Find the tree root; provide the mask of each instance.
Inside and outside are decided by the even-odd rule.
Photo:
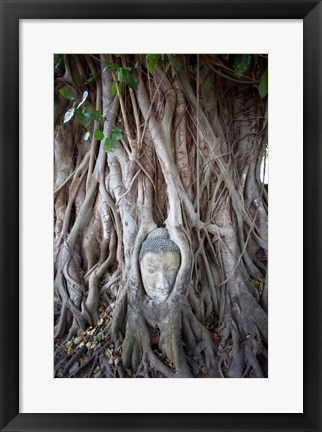
[[[137,314],[132,311],[129,315],[127,322],[126,335],[122,345],[122,363],[125,368],[132,368],[133,371],[139,371],[140,374],[146,375],[151,366],[156,370],[163,374],[166,377],[173,377],[175,376],[172,371],[159,360],[154,353],[151,346],[150,334],[144,319],[142,315]]]
[[[189,304],[185,304],[182,311],[182,326],[183,338],[187,344],[187,349],[191,352],[192,356],[195,356],[201,364],[203,363],[209,369],[213,369],[216,364],[214,352],[214,344],[211,337],[209,333],[205,327],[195,316],[192,312]]]
[[[233,303],[232,311],[233,315],[229,325],[224,330],[225,335],[222,339],[221,348],[218,353],[221,357],[219,368],[222,374],[222,366],[225,366],[227,377],[234,378],[238,378],[247,376],[248,372],[258,378],[262,378],[266,376],[266,368],[263,369],[257,357],[261,355],[267,360],[267,351],[266,347],[267,341],[267,334],[262,331],[265,327],[264,323],[265,315],[261,312],[256,313],[255,305],[253,315],[244,315],[248,312],[248,307],[244,304],[242,309],[237,303]],[[250,301],[248,306],[250,307],[253,301]],[[258,303],[256,309],[260,308]]]
[[[77,351],[68,362],[64,368],[63,372],[64,374],[65,375],[74,364],[77,361],[82,357],[82,355],[86,353],[87,349],[85,345]]]
[[[55,313],[55,338],[59,338],[55,361],[59,366],[59,375],[95,377],[199,377],[203,375],[227,377],[264,377],[267,373],[267,283],[258,286],[252,285],[251,278],[266,275],[266,265],[256,255],[259,246],[267,251],[267,195],[259,176],[267,141],[267,99],[260,99],[255,90],[236,78],[233,87],[222,56],[180,56],[182,67],[178,72],[174,66],[174,56],[165,61],[161,55],[152,74],[143,55],[137,58],[129,55],[73,56],[65,55],[65,67],[56,77],[57,90],[69,82],[66,88],[72,92],[75,106],[85,82],[88,93],[83,112],[94,109],[102,113],[102,126],[97,118],[86,128],[92,143],[84,138],[84,130],[77,121],[77,115],[62,125],[68,102],[58,95],[55,136],[55,190],[54,217],[55,297],[60,306]],[[143,240],[158,225],[167,227],[170,237],[180,248],[181,264],[168,300],[162,304],[146,305],[138,258]],[[115,127],[123,133],[118,145],[109,153],[97,142],[94,132],[99,126],[105,137],[110,137]],[[129,67],[138,87],[135,91],[118,79],[118,69]],[[152,349],[151,339],[156,330],[161,332],[158,342],[162,354]],[[217,80],[212,64],[227,72]],[[261,58],[253,71],[258,79],[257,72],[267,64]],[[97,342],[97,330],[104,335],[104,346]],[[88,72],[95,76],[95,84],[89,85]],[[209,78],[213,91],[204,88]],[[207,329],[220,335],[221,339],[217,344],[217,337]]]

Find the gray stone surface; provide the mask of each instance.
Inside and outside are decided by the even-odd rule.
[[[147,295],[153,300],[162,302],[166,301],[169,296],[174,285],[177,273],[180,266],[180,251],[178,247],[174,242],[170,240],[167,231],[163,229],[157,229],[151,233],[143,243],[139,257],[142,282]]]

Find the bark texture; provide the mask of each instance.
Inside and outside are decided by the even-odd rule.
[[[151,58],[143,55],[65,55],[63,61],[55,68],[54,193],[55,224],[54,229],[55,272],[54,289],[55,313],[55,377],[267,377],[268,308],[267,275],[268,225],[268,195],[260,176],[267,145],[267,98],[261,99],[258,90],[260,76],[267,67],[267,60],[263,55],[251,64],[245,76],[236,77],[231,64],[220,55],[195,55],[159,56],[151,72]],[[181,262],[171,294],[165,302],[157,303],[145,296],[140,273],[139,256],[142,244],[149,234],[159,227],[166,228],[171,239],[180,249]],[[113,150],[106,152],[95,130],[100,129],[106,139],[111,137],[116,126],[123,133]],[[95,117],[85,128],[78,117],[98,110],[104,118]],[[71,108],[76,109],[74,117],[64,123],[64,115]],[[85,90],[88,94],[85,102],[77,109]]]

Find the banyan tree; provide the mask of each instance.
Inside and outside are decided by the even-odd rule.
[[[55,377],[267,377],[268,307],[267,253],[268,247],[268,189],[263,176],[267,154],[267,56],[260,54],[217,55],[203,54],[116,54],[56,55],[54,70],[54,233]]]

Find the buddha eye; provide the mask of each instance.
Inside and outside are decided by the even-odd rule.
[[[152,274],[156,271],[155,270],[150,268],[149,270],[148,268],[149,273]]]

